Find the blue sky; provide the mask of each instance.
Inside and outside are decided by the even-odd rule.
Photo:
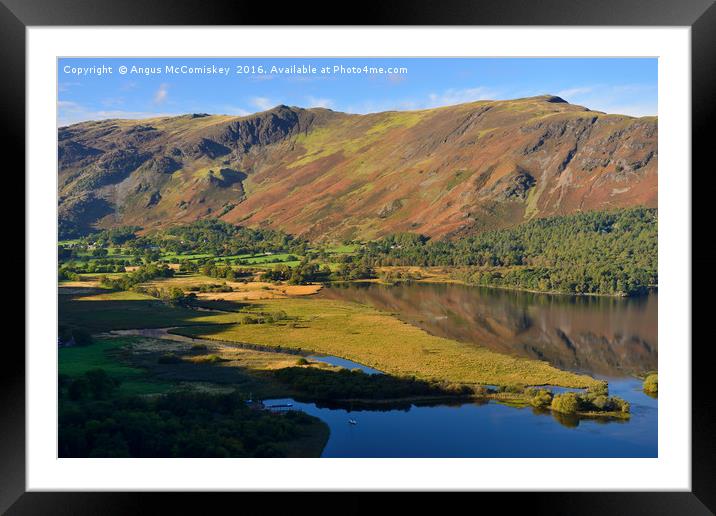
[[[353,113],[422,109],[479,100],[520,98],[548,93],[558,95],[570,102],[605,112],[640,116],[657,114],[657,58],[347,58],[325,59],[301,58],[141,58],[63,58],[58,61],[58,124],[65,125],[86,120],[113,118],[141,118],[199,112],[215,114],[244,115],[268,109],[279,104],[303,107],[322,107]],[[379,73],[350,73],[350,67],[383,68]],[[299,73],[290,69],[292,65],[308,67],[308,73]]]

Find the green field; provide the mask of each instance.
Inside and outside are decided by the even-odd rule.
[[[127,395],[160,393],[168,391],[171,387],[169,383],[153,380],[141,369],[125,365],[120,357],[125,348],[133,343],[134,339],[130,338],[97,338],[92,345],[83,347],[59,348],[58,357],[59,374],[75,377],[79,376],[93,369],[103,369],[114,378],[121,381],[120,392]]]
[[[94,333],[120,329],[147,328],[158,328],[179,325],[216,324],[235,322],[238,316],[231,314],[215,314],[169,305],[147,295],[134,292],[109,292],[85,297],[77,297],[61,295],[59,299],[59,311],[60,321],[64,324],[83,327]]]

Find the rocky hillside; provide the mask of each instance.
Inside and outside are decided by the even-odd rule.
[[[338,240],[360,238],[369,239],[397,231],[413,231],[439,238],[512,225],[534,217],[636,205],[657,206],[657,118],[606,114],[570,104],[553,95],[506,101],[483,101],[429,110],[353,115],[322,109],[305,109],[284,106],[246,117],[198,114],[141,120],[107,120],[81,123],[59,129],[59,212],[61,237],[67,237],[101,227],[136,225],[148,230],[211,216],[247,226],[265,226],[314,239]]]

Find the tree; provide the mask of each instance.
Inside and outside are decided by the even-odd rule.
[[[554,396],[551,403],[550,408],[554,411],[567,414],[573,414],[577,412],[579,408],[579,400],[576,394],[572,392],[565,392],[565,393]]]
[[[647,376],[644,380],[643,385],[643,389],[647,394],[651,394],[655,395],[658,394],[658,373],[652,373]]]

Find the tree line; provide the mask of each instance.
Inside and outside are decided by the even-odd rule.
[[[456,268],[455,276],[469,283],[484,285],[581,294],[635,295],[645,293],[649,287],[657,285],[657,264],[658,218],[656,209],[636,208],[607,212],[590,212],[534,220],[509,229],[495,230],[460,239],[435,241],[421,235],[406,233],[391,235],[375,242],[369,242],[360,251],[364,262],[372,266],[410,265],[417,266],[443,266]]]

